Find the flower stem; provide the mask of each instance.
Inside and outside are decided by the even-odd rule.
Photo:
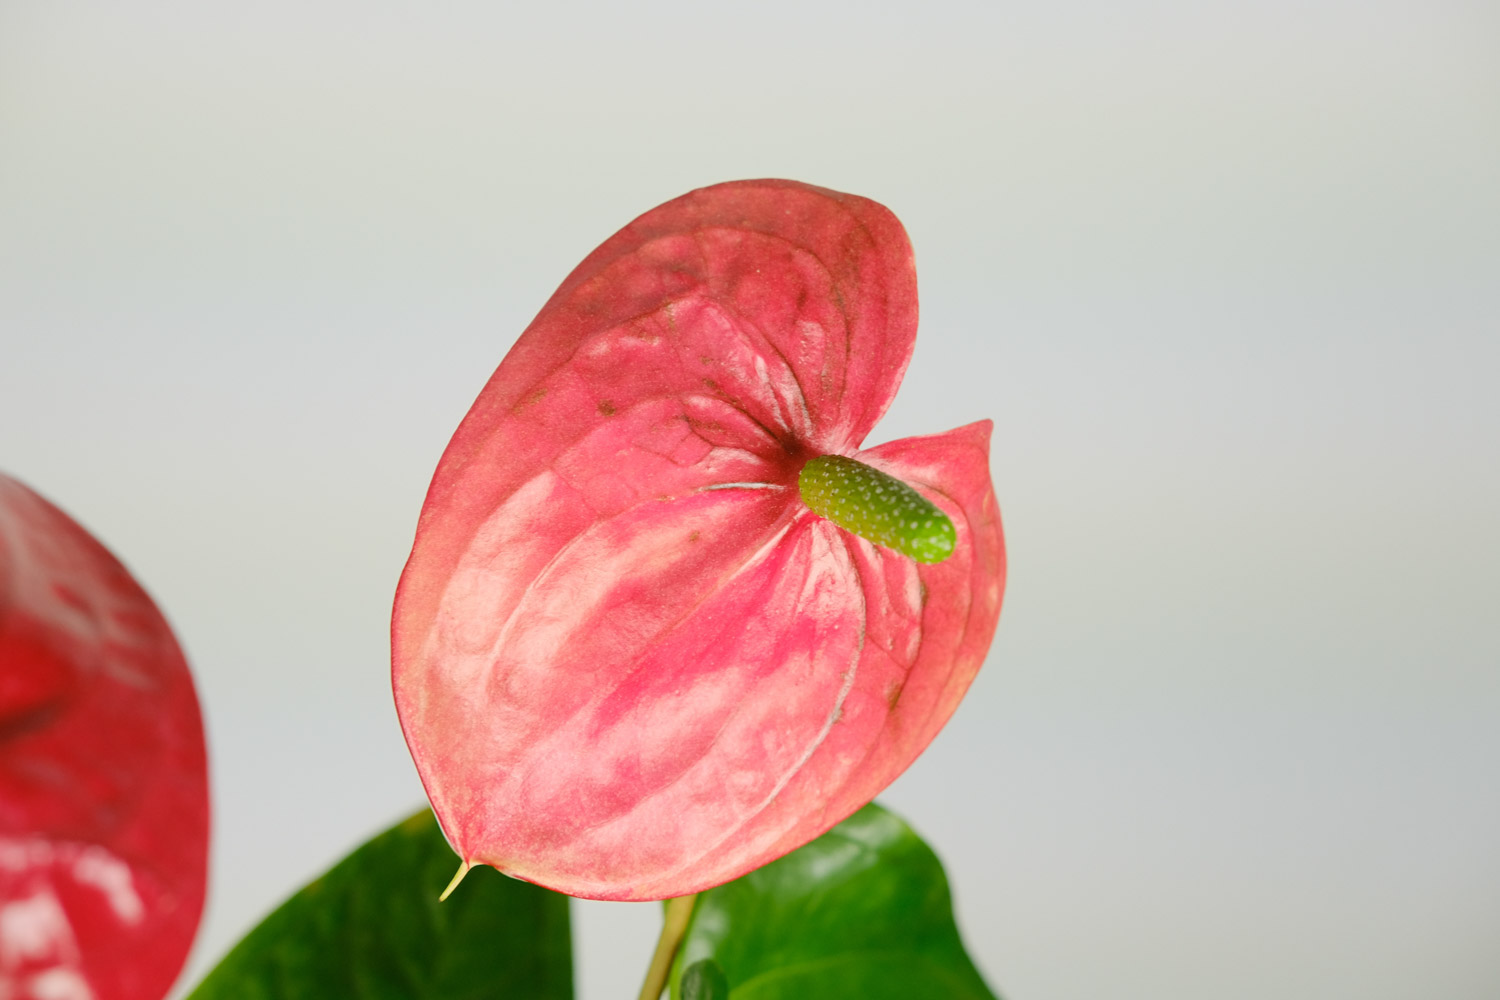
[[[666,986],[673,960],[685,934],[697,896],[694,894],[667,900],[662,930],[642,988],[638,1000],[658,1000]]]

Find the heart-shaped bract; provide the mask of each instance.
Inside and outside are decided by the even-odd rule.
[[[198,925],[204,899],[209,821],[204,737],[197,699],[185,660],[162,615],[124,567],[77,523],[24,485],[0,475],[0,996],[13,1000],[155,1000],[165,995],[180,970]]]
[[[988,464],[989,422],[859,451],[862,440],[889,405],[911,355],[918,311],[911,247],[896,217],[875,202],[789,181],[751,181],[702,188],[643,215],[595,250],[565,281],[501,363],[448,445],[428,493],[393,613],[393,674],[398,711],[416,765],[447,836],[461,857],[576,896],[629,901],[679,896],[734,878],[811,840],[864,805],[913,761],[951,715],[984,658],[999,616],[1005,555]],[[850,526],[883,524],[919,506],[952,526],[927,538],[903,536],[904,524],[878,537],[937,563],[875,544],[811,510],[798,487],[802,468],[829,455],[808,479],[821,509]],[[856,462],[910,486],[894,506],[841,510],[888,480]]]

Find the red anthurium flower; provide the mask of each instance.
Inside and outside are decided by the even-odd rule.
[[[67,515],[15,480],[0,475],[0,997],[16,1000],[154,1000],[166,994],[184,962],[205,900],[208,811],[205,747],[198,705],[186,663],[167,625],[153,603],[116,559]]]
[[[951,715],[983,660],[998,620],[1005,556],[987,459],[989,422],[860,451],[860,443],[889,405],[911,355],[918,310],[911,247],[896,217],[873,201],[786,181],[752,181],[702,188],[643,215],[594,251],[564,282],[495,372],[449,444],[434,477],[397,595],[393,626],[394,688],[406,738],[442,826],[461,857],[576,896],[622,900],[676,897],[734,878],[814,838],[862,806],[912,762]]]

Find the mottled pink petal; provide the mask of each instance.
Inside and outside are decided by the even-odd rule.
[[[796,475],[810,457],[853,453],[892,398],[911,351],[917,307],[910,248],[897,220],[874,202],[789,182],[756,180],[699,190],[644,215],[592,253],[565,282],[501,364],[450,443],[429,492],[393,614],[393,674],[399,713],[413,756],[445,831],[463,857],[576,895],[620,899],[666,898],[727,880],[819,834],[853,811],[906,767],[947,718],[983,658],[997,615],[1004,560],[987,466],[987,424],[874,450],[858,457],[916,486],[956,522],[959,547],[948,562],[921,567],[818,518],[800,501]]]
[[[0,997],[153,1000],[165,995],[185,959],[201,914],[206,878],[208,814],[205,748],[198,706],[185,660],[159,611],[116,559],[67,516],[18,482],[0,475]]]
[[[790,483],[806,456],[855,449],[890,404],[910,357],[916,329],[916,286],[910,246],[896,217],[872,201],[791,182],[770,180],[727,184],[696,191],[650,211],[605,242],[576,268],[525,331],[489,381],[446,449],[429,492],[393,626],[398,659],[437,611],[433,581],[443,579],[468,548],[475,524],[590,434],[598,439],[594,452],[611,460],[591,473],[606,480],[597,494],[573,477],[583,502],[604,516],[638,499],[724,480],[721,465],[763,459],[758,474]],[[690,462],[663,482],[634,464],[642,454],[659,452],[658,440],[639,440],[641,422],[612,419],[660,399],[681,405],[681,423],[694,437],[717,446],[713,463]]]
[[[902,439],[857,454],[858,458],[912,485],[950,517],[959,535],[953,556],[940,563],[922,565],[842,531],[865,587],[866,639],[857,682],[844,706],[845,724],[807,766],[806,799],[786,812],[803,816],[767,853],[766,862],[817,836],[867,803],[912,763],[952,715],[982,665],[997,625],[1006,576],[1006,562],[1000,517],[987,466],[991,421],[981,421],[940,435]],[[804,790],[789,789],[788,799]]]

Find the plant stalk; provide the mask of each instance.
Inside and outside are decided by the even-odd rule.
[[[658,1000],[667,984],[672,964],[686,931],[697,896],[693,894],[668,900],[666,904],[662,930],[643,985],[638,1000]]]

